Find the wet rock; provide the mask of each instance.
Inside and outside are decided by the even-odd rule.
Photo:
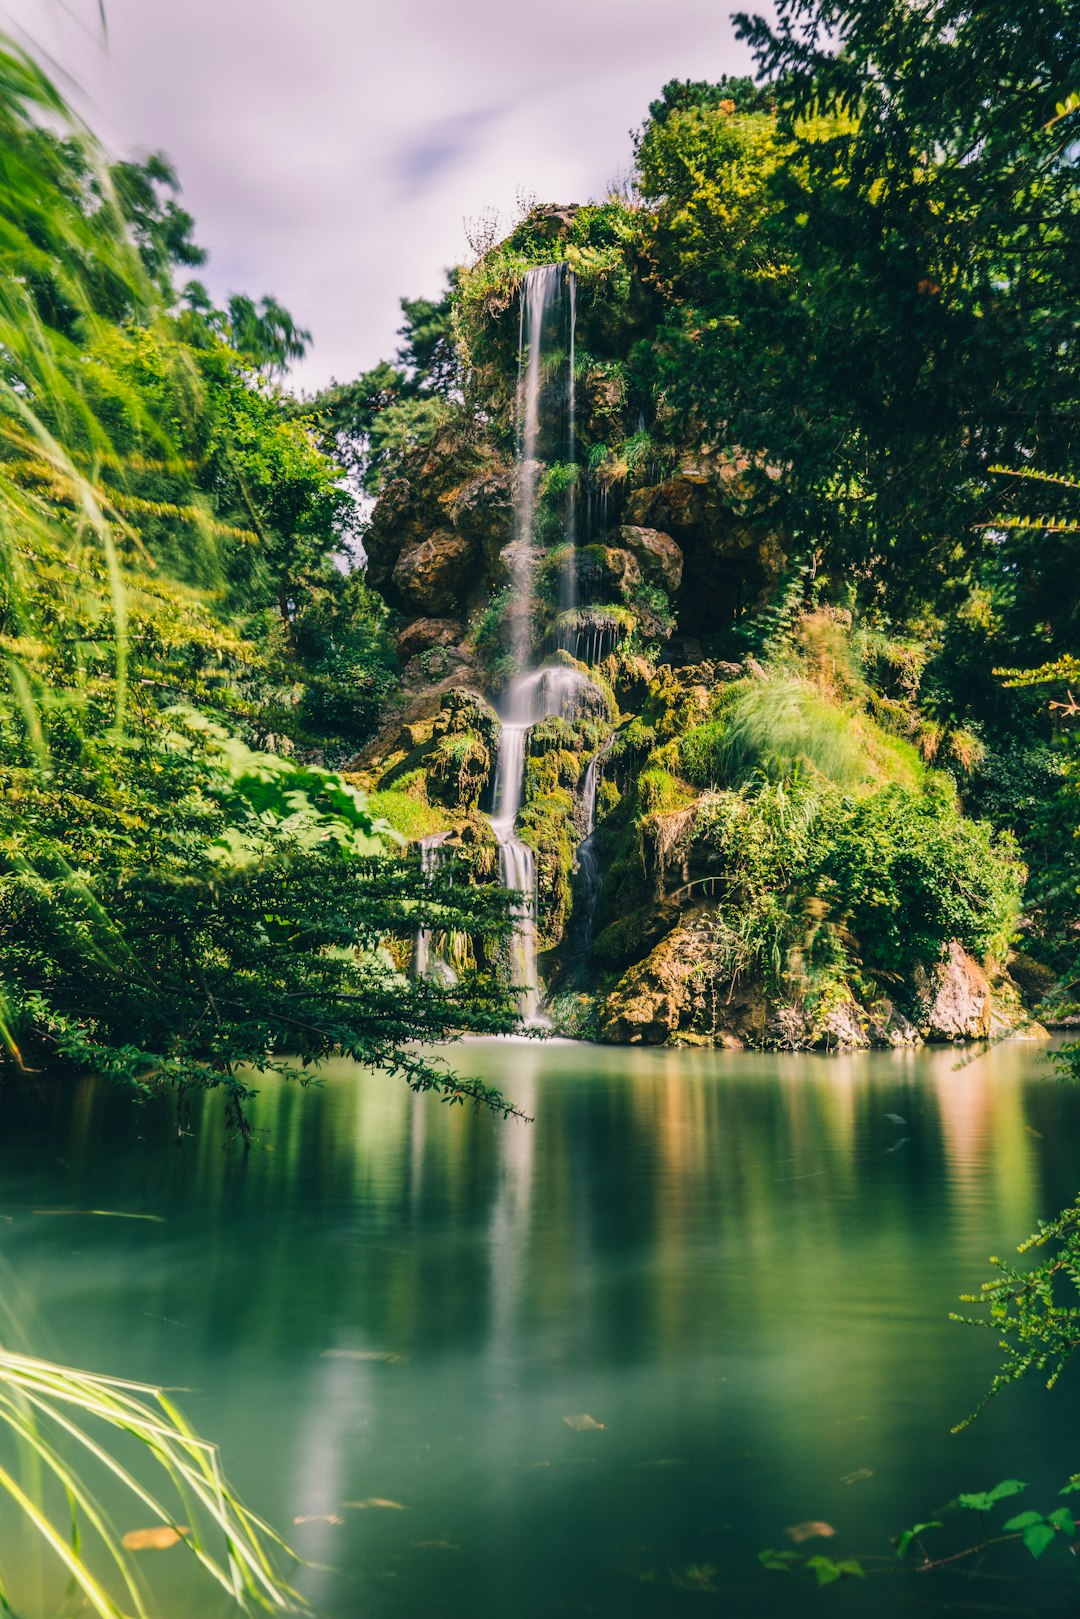
[[[459,621],[451,619],[424,617],[415,620],[406,626],[397,636],[396,645],[399,656],[404,663],[414,656],[433,647],[447,647],[461,641],[464,631]]]
[[[391,579],[401,599],[407,606],[427,614],[439,615],[456,606],[469,584],[476,558],[476,545],[470,536],[441,529],[419,543],[408,545],[402,550],[392,568]]]
[[[683,573],[683,552],[672,536],[657,530],[627,524],[619,528],[619,537],[623,547],[635,557],[646,581],[672,594],[680,589]]]

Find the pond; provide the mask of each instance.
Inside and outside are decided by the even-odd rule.
[[[888,1539],[963,1490],[983,1490],[1009,1474],[1032,1482],[1031,1503],[1047,1510],[1078,1458],[1071,1390],[1013,1389],[963,1434],[948,1431],[979,1400],[995,1360],[993,1335],[947,1321],[961,1291],[978,1291],[989,1253],[1004,1253],[1077,1191],[1080,1094],[1054,1084],[1039,1045],[826,1057],[598,1048],[567,1043],[491,1041],[454,1048],[457,1064],[502,1087],[535,1121],[502,1123],[410,1095],[401,1083],[337,1065],[316,1089],[266,1081],[253,1112],[260,1134],[248,1154],[223,1140],[220,1099],[211,1097],[179,1144],[166,1116],[87,1083],[59,1092],[9,1088],[0,1099],[0,1271],[7,1341],[91,1369],[180,1387],[186,1414],[221,1445],[232,1480],[314,1565],[299,1580],[317,1611],[337,1619],[548,1619],[559,1614],[631,1619],[710,1611],[768,1619],[791,1615],[1075,1612],[1075,1563],[1056,1545],[1040,1566],[1008,1547],[973,1577],[920,1576],[897,1566]],[[822,1521],[837,1532],[802,1546],[885,1572],[818,1591],[811,1576],[762,1570],[759,1550],[793,1545],[786,1529]],[[232,1611],[192,1576],[193,1559],[180,1549],[145,1555],[162,1616],[180,1619]]]

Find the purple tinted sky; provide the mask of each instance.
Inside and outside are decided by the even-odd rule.
[[[352,375],[394,349],[399,296],[436,293],[443,268],[468,256],[465,223],[493,209],[512,223],[519,191],[542,200],[579,201],[601,195],[630,165],[629,133],[666,80],[748,70],[748,55],[736,41],[724,0],[548,0],[542,7],[501,0],[107,0],[109,45],[102,47],[96,0],[0,0],[0,14],[71,74],[89,121],[117,155],[163,148],[177,165],[199,238],[212,255],[204,277],[215,291],[273,292],[313,334],[316,345],[296,377],[304,386]]]

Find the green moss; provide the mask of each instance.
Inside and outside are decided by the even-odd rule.
[[[639,776],[637,786],[638,804],[643,815],[666,814],[685,808],[694,800],[695,794],[660,764],[650,764]]]
[[[574,800],[570,792],[560,786],[539,792],[534,778],[531,793],[518,819],[518,836],[533,850],[535,858],[538,902],[538,934],[542,945],[553,945],[560,940],[565,929],[571,903],[571,879],[576,841],[573,818]]]
[[[384,819],[405,838],[412,841],[447,828],[449,823],[445,810],[429,805],[425,800],[399,788],[369,793],[368,804],[373,815]]]

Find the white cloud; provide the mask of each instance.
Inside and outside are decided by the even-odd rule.
[[[109,46],[101,48],[96,0],[10,0],[4,15],[70,72],[88,119],[117,155],[163,148],[176,163],[200,239],[212,255],[205,277],[213,291],[273,292],[314,335],[315,348],[297,376],[305,385],[352,375],[393,350],[400,295],[434,294],[445,267],[467,255],[463,222],[493,208],[512,217],[518,191],[552,201],[579,201],[598,194],[630,163],[629,133],[666,80],[749,70],[725,10],[709,0],[549,0],[541,7],[518,0],[128,0],[107,0]]]

